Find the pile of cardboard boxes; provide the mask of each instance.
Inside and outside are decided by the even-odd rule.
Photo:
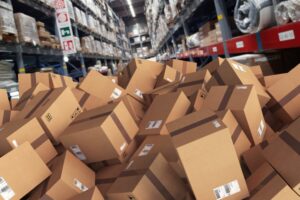
[[[171,60],[164,64],[140,59],[133,60],[115,77],[107,77],[93,70],[77,84],[71,78],[50,73],[19,74],[20,99],[9,101],[5,91],[1,91],[0,116],[1,127],[0,142],[0,199],[29,199],[110,200],[136,199],[149,200],[159,199],[172,200],[192,200],[248,199],[256,200],[269,199],[292,200],[300,199],[300,132],[300,89],[300,64],[286,74],[264,76],[259,73],[259,80],[253,72],[253,68],[229,59],[218,58],[197,72],[197,64],[178,60]],[[263,64],[268,67],[268,63]]]

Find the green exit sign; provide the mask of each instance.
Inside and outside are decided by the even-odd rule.
[[[60,28],[61,35],[62,37],[66,37],[71,36],[71,32],[70,27],[62,27],[64,28]]]

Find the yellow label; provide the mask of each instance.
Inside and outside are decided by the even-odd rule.
[[[19,73],[25,73],[25,68],[19,68]]]
[[[220,21],[223,19],[223,15],[218,15],[217,17],[219,22]]]

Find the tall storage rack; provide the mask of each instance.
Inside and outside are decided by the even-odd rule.
[[[13,59],[16,63],[17,68],[16,73],[24,73],[28,72],[29,65],[24,66],[24,57],[30,57],[31,65],[53,67],[57,73],[71,76],[75,78],[86,75],[87,67],[100,62],[104,65],[111,67],[120,62],[127,62],[130,58],[130,47],[128,38],[126,36],[124,22],[116,15],[105,1],[94,0],[95,4],[101,8],[103,12],[103,17],[98,16],[86,5],[79,0],[70,0],[72,4],[82,10],[86,15],[91,15],[102,24],[103,24],[108,31],[110,31],[116,35],[117,40],[113,41],[100,34],[93,32],[87,27],[73,20],[72,19],[73,34],[79,38],[90,35],[100,42],[106,42],[107,44],[111,44],[121,52],[119,56],[104,55],[97,53],[90,53],[79,51],[76,54],[69,56],[69,62],[65,63],[62,50],[42,47],[37,45],[15,42],[0,41],[0,58],[5,59]],[[40,0],[0,0],[11,5],[14,13],[21,12],[34,18],[38,21],[44,22],[47,30],[52,34],[58,36],[55,20],[55,9]]]
[[[260,53],[269,52],[277,50],[296,48],[300,48],[300,22],[295,22],[276,26],[266,29],[254,34],[233,34],[228,22],[228,12],[233,10],[236,2],[236,0],[186,0],[187,4],[177,15],[170,26],[168,31],[165,35],[155,47],[155,55],[161,55],[167,52],[171,52],[170,58],[186,59],[191,60],[199,59],[204,60],[209,57],[215,58],[220,55],[228,57],[238,54],[255,52]],[[215,19],[218,21],[222,33],[223,41],[203,47],[195,47],[182,52],[178,52],[177,45],[180,37],[186,37],[196,32],[196,30],[211,19]],[[162,5],[160,7],[158,15],[165,15],[164,11],[164,7],[169,4],[171,0],[164,0]],[[149,27],[150,33],[152,37],[157,30],[158,21]],[[276,0],[272,2],[276,4]],[[156,40],[156,38],[152,38],[152,40]]]

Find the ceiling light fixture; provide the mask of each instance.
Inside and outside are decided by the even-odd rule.
[[[129,7],[132,17],[135,18],[136,16],[136,14],[132,5],[132,0],[127,0],[127,3]]]

